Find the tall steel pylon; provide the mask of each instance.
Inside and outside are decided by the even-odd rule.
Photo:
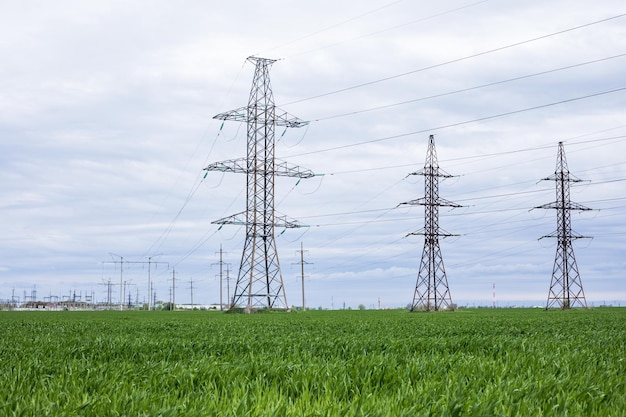
[[[206,166],[205,170],[212,171],[246,173],[246,211],[212,222],[216,224],[237,224],[246,226],[246,236],[236,285],[230,307],[243,307],[248,310],[260,308],[283,309],[288,308],[275,240],[275,227],[290,228],[300,227],[299,223],[284,216],[276,214],[274,208],[275,176],[307,178],[315,176],[312,172],[275,159],[275,126],[302,127],[308,123],[283,112],[277,113],[270,82],[269,68],[276,60],[248,56],[247,60],[255,64],[254,78],[247,106],[216,115],[214,119],[239,121],[247,123],[247,157],[215,163]]]
[[[555,209],[557,213],[557,230],[549,235],[542,236],[541,238],[557,238],[557,247],[546,309],[556,306],[562,309],[568,309],[578,305],[586,309],[586,301],[572,243],[573,240],[586,237],[573,232],[571,226],[571,210],[578,210],[584,211],[592,209],[570,201],[570,183],[583,181],[570,174],[568,167],[564,150],[563,142],[559,142],[555,174],[542,179],[556,181],[556,201],[535,208]]]
[[[439,207],[445,206],[450,207],[460,207],[462,206],[439,197],[439,179],[453,177],[439,168],[434,140],[434,136],[430,135],[425,165],[423,169],[408,175],[422,175],[425,179],[425,197],[409,201],[401,204],[420,205],[425,206],[425,224],[424,229],[408,235],[424,235],[425,241],[413,300],[410,309],[411,311],[420,310],[430,311],[434,310],[449,309],[453,307],[439,242],[440,237],[444,238],[453,235],[446,232],[439,227]]]

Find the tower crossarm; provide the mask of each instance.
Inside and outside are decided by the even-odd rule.
[[[534,207],[538,209],[547,209],[568,210],[589,211],[594,210],[581,204],[569,201],[571,202],[558,203],[560,202],[554,202]]]
[[[583,180],[579,178],[576,177],[568,172],[562,172],[564,173],[557,172],[557,173],[541,179],[543,181],[561,181],[573,183],[583,182]]]
[[[282,112],[275,115],[274,123],[278,126],[284,126],[288,127],[297,128],[305,126],[309,124],[309,122],[300,119],[285,112]]]
[[[255,224],[246,220],[246,212],[242,212],[211,222],[212,224],[229,225],[252,226]],[[272,224],[274,227],[290,229],[291,228],[309,227],[311,226],[301,224],[296,220],[289,218],[285,215],[278,215],[274,217],[274,221]]]
[[[248,122],[248,107],[242,107],[240,108],[221,113],[214,116],[213,119],[224,120],[230,120],[244,122]]]
[[[308,169],[304,169],[296,165],[294,165],[285,161],[276,160],[273,173],[276,175],[281,176],[301,178],[310,178],[316,176],[312,171]]]
[[[240,159],[235,159],[218,162],[212,163],[203,169],[206,171],[228,172],[233,173],[247,173],[246,160],[245,158],[238,158]]]
[[[442,229],[437,230],[439,231],[432,232],[428,232],[423,229],[421,229],[415,232],[408,233],[405,237],[412,236],[427,236],[430,238],[437,238],[439,237],[444,238],[449,237],[460,236],[459,234],[455,234],[449,233]]]
[[[585,236],[578,233],[572,230],[569,230],[569,233],[563,235],[559,234],[559,231],[557,230],[548,235],[541,236],[538,240],[540,240],[546,238],[550,238],[567,239],[571,240],[582,239],[586,239],[593,238],[590,236]]]
[[[420,198],[401,203],[401,205],[425,205],[423,206],[430,205],[444,207],[448,207],[459,208],[463,207],[463,206],[445,199],[439,197],[435,200],[431,202],[425,197]]]
[[[444,178],[452,178],[456,175],[452,175],[446,172],[438,167],[426,167],[426,168],[413,172],[407,175],[436,176],[434,177]]]
[[[260,111],[258,107],[252,106],[246,106],[215,115],[213,118],[219,120],[229,120],[243,122],[254,122],[261,125],[272,124],[276,126],[281,126],[295,128],[303,127],[309,124],[309,121],[304,121],[283,111],[277,113],[275,107],[272,112]],[[267,114],[273,115],[268,119]]]
[[[247,224],[246,217],[246,212],[242,212],[217,220],[211,222],[212,224],[229,225],[245,225]]]
[[[305,178],[312,178],[315,174],[311,171],[289,163],[285,161],[276,161],[274,165],[269,165],[270,169],[265,170],[260,167],[253,167],[252,171],[248,169],[248,164],[246,158],[238,158],[209,164],[204,170],[209,171],[214,171],[234,173],[246,173],[254,172],[261,175],[270,174],[278,176]]]
[[[285,215],[279,215],[275,217],[274,227],[275,226],[276,227],[289,229],[294,228],[307,227],[311,227],[308,225],[304,225],[294,219],[292,219]]]

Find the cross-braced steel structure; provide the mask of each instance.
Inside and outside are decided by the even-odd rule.
[[[546,309],[557,306],[562,309],[568,309],[576,306],[587,307],[581,280],[573,249],[572,241],[584,237],[571,230],[571,210],[592,210],[584,206],[570,201],[570,183],[580,182],[581,180],[570,174],[568,167],[564,150],[563,143],[559,141],[556,169],[554,174],[544,179],[556,182],[556,201],[536,208],[555,209],[557,213],[557,231],[541,238],[557,238],[557,247]]]
[[[453,235],[446,232],[439,227],[439,207],[445,206],[450,207],[462,207],[457,204],[439,197],[439,179],[453,177],[439,168],[434,140],[434,136],[430,135],[425,165],[424,169],[408,175],[422,175],[425,179],[425,197],[409,201],[401,204],[420,205],[425,206],[425,224],[424,229],[408,235],[424,235],[425,241],[413,299],[410,309],[414,311],[422,310],[426,311],[448,309],[453,307],[439,242],[439,237],[444,238]]]
[[[275,60],[249,56],[249,61],[255,64],[254,78],[247,106],[214,116],[215,119],[240,121],[247,123],[247,154],[245,158],[224,161],[208,165],[204,170],[241,173],[246,173],[246,211],[212,222],[216,224],[237,224],[246,226],[246,236],[236,286],[230,306],[244,308],[248,310],[261,308],[282,309],[288,308],[275,241],[275,227],[291,228],[300,227],[299,223],[284,216],[276,215],[274,208],[275,176],[306,178],[314,176],[312,172],[275,159],[275,126],[300,127],[308,123],[285,113],[278,113],[274,101],[270,82],[269,69]]]

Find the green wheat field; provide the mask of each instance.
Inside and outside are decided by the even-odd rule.
[[[626,416],[626,308],[598,308],[589,310],[547,311],[540,309],[472,309],[435,313],[409,313],[405,311],[342,311],[272,312],[249,315],[200,311],[148,312],[144,311],[66,312],[0,312],[0,416],[605,416]]]

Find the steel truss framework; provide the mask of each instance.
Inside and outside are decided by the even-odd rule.
[[[439,168],[434,140],[434,136],[430,135],[425,165],[424,169],[408,175],[422,175],[425,179],[425,197],[409,201],[401,204],[416,205],[423,205],[425,209],[425,225],[423,229],[408,235],[424,235],[425,241],[413,299],[410,309],[412,311],[424,310],[426,311],[448,309],[453,307],[443,260],[439,243],[439,239],[454,235],[448,233],[440,228],[438,219],[439,207],[445,206],[454,208],[462,206],[439,197],[439,179],[453,177]]]
[[[260,308],[283,309],[288,308],[275,240],[275,227],[293,228],[302,226],[296,221],[289,219],[285,216],[277,216],[274,209],[275,176],[306,178],[314,176],[312,172],[275,159],[275,126],[302,127],[308,123],[286,113],[277,113],[270,84],[269,69],[275,60],[249,56],[249,61],[255,64],[254,78],[247,106],[214,116],[215,119],[240,121],[247,123],[247,153],[246,158],[224,161],[208,165],[205,170],[246,174],[246,211],[212,222],[216,224],[237,224],[246,226],[246,236],[237,280],[230,306],[251,310]]]
[[[557,248],[546,308],[558,307],[562,309],[567,309],[578,306],[585,308],[587,307],[586,301],[572,243],[573,240],[586,237],[573,232],[571,226],[571,210],[587,211],[592,209],[570,201],[570,184],[583,181],[570,174],[568,167],[564,150],[563,143],[559,141],[556,169],[554,174],[544,179],[556,182],[556,201],[536,208],[555,209],[557,213],[557,230],[549,235],[542,236],[541,238],[557,238]]]

